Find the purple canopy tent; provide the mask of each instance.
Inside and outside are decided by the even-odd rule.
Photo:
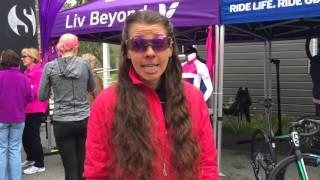
[[[57,14],[62,7],[66,0],[39,0],[39,5],[40,13],[39,11],[40,17],[40,25],[41,41],[42,59],[44,63],[48,61],[52,56],[56,56],[53,48],[55,46],[51,45],[50,38],[50,36],[52,31],[53,23],[55,20]]]

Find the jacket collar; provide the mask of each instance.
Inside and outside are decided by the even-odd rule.
[[[132,66],[131,65],[129,72],[129,76],[132,81],[133,84],[139,85],[143,85],[147,86],[145,84],[139,77]]]
[[[154,88],[156,89],[149,87],[151,86],[149,86],[144,82],[143,82],[136,72],[132,66],[131,65],[129,72],[129,77],[131,80],[133,84],[146,87],[149,89],[155,90],[160,87],[161,81],[158,86],[159,87]]]
[[[38,69],[39,66],[41,66],[41,64],[35,64],[35,63],[31,65],[31,68],[27,68],[25,72],[28,73],[30,73],[37,69]]]

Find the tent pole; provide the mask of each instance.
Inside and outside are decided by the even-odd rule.
[[[111,78],[110,73],[111,68],[110,63],[110,45],[106,43],[102,43],[103,57],[103,84],[104,88],[108,87],[111,83],[110,82]]]
[[[277,107],[278,123],[278,128],[276,134],[276,136],[278,136],[282,135],[282,121],[281,104],[281,100],[280,96],[281,98],[280,91],[280,60],[278,59],[271,59],[270,62],[276,65],[276,80],[277,86],[276,84],[277,88]]]
[[[272,89],[271,84],[271,67],[270,62],[269,60],[271,56],[270,51],[271,53],[271,42],[269,41],[265,41],[264,43],[265,49],[264,68],[264,107],[266,119],[266,128],[269,136],[273,136],[272,128],[272,124],[271,111],[272,106],[271,89]]]
[[[270,107],[268,112],[269,114],[269,121],[270,125],[269,125],[271,135],[270,133],[270,135],[274,136],[274,134],[272,128],[272,72],[270,59],[272,58],[272,41],[270,40],[268,40],[268,47],[269,45],[268,52],[269,50],[268,55],[269,53],[267,61],[268,63],[268,77],[269,75],[268,84],[269,84],[268,89],[269,93],[268,91],[268,97],[270,101]]]
[[[268,96],[269,98],[268,93],[268,79],[269,77],[267,71],[268,73],[268,43],[266,40],[264,43],[265,54],[264,59],[264,104],[265,116],[267,117],[266,120],[267,120],[266,123],[266,129],[268,130],[267,132],[269,133],[269,124],[268,109],[269,101]]]
[[[222,137],[222,122],[223,118],[222,114],[223,96],[223,70],[224,62],[223,64],[224,58],[224,47],[225,31],[225,27],[226,26],[222,25],[220,27],[220,33],[219,38],[220,36],[219,53],[219,75],[218,80],[219,78],[218,85],[218,118],[217,116],[218,124],[218,145],[217,149],[218,157],[218,171],[220,176],[224,176],[226,175],[221,172],[221,157]]]
[[[217,124],[218,100],[218,92],[217,94],[218,88],[218,73],[219,51],[218,53],[219,45],[219,25],[215,25],[215,62],[213,65],[214,72],[213,77],[214,93],[214,97],[210,99],[213,99],[212,105],[211,107],[213,108],[213,124],[214,136],[216,144],[216,149],[217,147],[217,136],[218,138],[217,129]]]
[[[268,80],[267,73],[267,65],[268,61],[266,60],[268,59],[267,55],[268,57],[267,52],[267,41],[265,41],[264,44],[265,53],[264,60],[264,99],[267,99],[268,97],[268,90],[267,92],[268,87],[268,83],[266,82],[268,82],[267,78]]]
[[[272,57],[272,42],[271,40],[267,41],[269,42],[268,44],[269,46],[268,51],[269,49],[269,55],[267,60],[268,62],[269,72],[268,70],[269,76],[269,83],[268,81],[269,85],[269,92],[268,94],[270,99],[272,100],[272,75],[271,64],[270,60]]]

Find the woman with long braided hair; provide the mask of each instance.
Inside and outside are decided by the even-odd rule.
[[[213,134],[209,119],[208,109],[201,92],[191,85],[182,80],[182,69],[178,57],[177,46],[172,25],[166,17],[151,11],[139,11],[128,16],[123,27],[121,49],[122,57],[119,64],[118,82],[105,90],[96,98],[91,110],[87,133],[85,168],[84,176],[89,180],[123,179],[144,180],[173,179],[180,180],[215,180],[219,179],[217,172],[216,155]]]

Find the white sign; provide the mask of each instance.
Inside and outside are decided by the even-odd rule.
[[[66,29],[79,28],[83,27],[86,23],[87,26],[87,24],[91,26],[102,25],[106,25],[106,27],[111,27],[116,23],[121,23],[125,21],[126,17],[135,12],[137,10],[130,10],[126,11],[118,11],[110,12],[92,11],[89,16],[81,16],[75,13],[75,14],[70,15],[66,15],[65,26]],[[161,3],[158,5],[159,9],[159,13],[167,17],[167,18],[171,18],[174,14],[179,5],[179,2],[172,2],[168,8],[167,8],[166,4]],[[142,9],[138,9],[138,11],[148,10],[148,5],[143,5]]]
[[[256,11],[268,9],[285,8],[291,7],[295,7],[305,5],[320,4],[320,0],[261,0],[259,1],[254,1],[239,3],[230,4],[229,8],[229,12],[232,13],[247,12],[252,11]]]

